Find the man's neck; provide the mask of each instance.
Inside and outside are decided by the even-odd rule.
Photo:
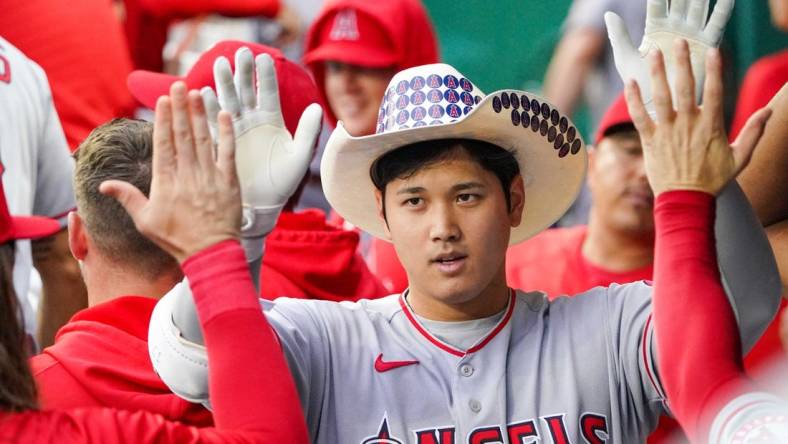
[[[156,299],[163,297],[181,278],[177,273],[167,273],[154,280],[147,279],[134,270],[114,264],[104,263],[92,263],[83,270],[88,296],[88,305],[92,307],[120,296],[131,295],[150,297]]]
[[[582,246],[581,253],[585,259],[593,264],[612,272],[625,272],[641,268],[653,263],[654,247],[654,240],[653,233],[646,235],[613,229],[598,221],[592,213],[588,226],[587,233]]]
[[[480,293],[476,296],[464,302],[454,304],[445,302],[421,292],[415,286],[409,289],[407,301],[414,312],[425,319],[448,322],[465,321],[489,317],[504,310],[510,298],[510,290],[506,284],[505,273],[501,273],[501,276],[497,278]]]

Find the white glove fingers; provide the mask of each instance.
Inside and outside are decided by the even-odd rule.
[[[709,0],[693,0],[689,7],[687,15],[687,22],[693,29],[702,30],[707,20],[709,7]]]
[[[235,52],[235,72],[234,79],[235,87],[243,109],[253,109],[256,105],[256,98],[254,80],[254,58],[250,49],[246,47],[242,47]]]
[[[612,12],[606,12],[604,16],[608,35],[612,49],[616,66],[626,66],[629,60],[635,60],[639,58],[639,54],[637,49],[634,45],[632,41],[625,23],[621,17]],[[619,72],[624,78],[624,74],[620,68]]]
[[[321,129],[322,121],[322,108],[317,104],[313,103],[306,108],[301,117],[295,133],[293,146],[291,154],[294,168],[301,170],[301,176],[305,173],[308,168],[312,158]]]
[[[668,14],[668,7],[667,0],[648,0],[647,7],[647,22],[652,19],[660,19],[667,18]]]
[[[281,111],[279,91],[274,62],[270,55],[266,54],[260,54],[255,60],[257,72],[258,86],[258,98],[257,96],[258,107],[265,112],[267,123],[282,127],[284,126],[284,122]]]
[[[683,21],[687,15],[688,7],[688,0],[675,0],[671,0],[670,6],[669,17],[674,20],[679,20]],[[689,0],[690,1],[698,1],[696,0]]]
[[[715,6],[708,23],[703,33],[707,40],[712,43],[713,46],[719,46],[725,28],[731,16],[734,5],[734,0],[718,0]]]
[[[218,57],[214,63],[214,79],[219,102],[221,109],[229,112],[234,116],[239,116],[241,111],[240,103],[235,89],[233,75],[230,63],[225,57]]]
[[[200,92],[209,122],[211,125],[215,125],[217,121],[217,116],[220,110],[219,103],[215,92],[211,87],[206,86],[201,89]]]

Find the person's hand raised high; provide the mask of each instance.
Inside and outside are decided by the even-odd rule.
[[[696,80],[693,75],[687,40],[677,39],[673,50],[676,61],[673,89],[675,98],[674,104],[662,52],[658,50],[654,51],[649,58],[651,86],[653,92],[656,120],[649,115],[642,96],[642,85],[632,79],[626,86],[626,98],[630,114],[641,138],[647,176],[655,195],[672,190],[694,190],[716,195],[746,165],[771,113],[769,109],[763,109],[753,115],[735,142],[729,146],[723,119],[723,90],[721,58],[718,49],[710,50],[706,58],[706,78],[703,87],[704,106],[699,108],[695,99]]]
[[[184,82],[177,82],[172,85],[169,96],[160,97],[156,105],[153,140],[152,177],[149,198],[128,182],[113,180],[102,182],[99,191],[116,199],[128,212],[139,231],[182,263],[192,255],[210,246],[225,240],[239,238],[241,215],[240,189],[235,165],[235,141],[230,113],[217,113],[218,131],[216,152],[209,130],[206,111],[198,91],[187,92]]]

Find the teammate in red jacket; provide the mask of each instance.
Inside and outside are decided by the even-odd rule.
[[[19,224],[9,217],[3,201],[0,210],[0,238],[3,260],[0,265],[3,302],[0,306],[3,318],[2,346],[15,359],[2,361],[3,385],[0,389],[1,422],[0,441],[80,443],[87,442],[171,442],[175,443],[280,442],[307,443],[307,433],[296,392],[272,330],[261,313],[238,238],[240,231],[240,192],[235,171],[233,132],[230,115],[223,113],[219,116],[220,139],[216,161],[203,161],[212,157],[213,148],[201,99],[196,92],[187,97],[185,85],[179,82],[171,90],[172,98],[161,99],[157,106],[153,183],[149,200],[133,184],[117,181],[103,182],[101,190],[117,199],[144,233],[177,259],[191,283],[206,342],[210,365],[211,388],[216,428],[199,429],[168,421],[156,414],[105,409],[82,409],[69,412],[29,410],[35,405],[33,384],[22,357],[23,335],[15,320],[14,298],[9,279],[15,233]],[[237,356],[246,356],[243,363],[237,361]],[[176,127],[181,129],[175,137],[172,131]]]

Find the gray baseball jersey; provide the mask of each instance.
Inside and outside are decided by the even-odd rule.
[[[642,442],[652,429],[662,409],[663,396],[655,373],[650,318],[650,289],[644,283],[594,289],[585,294],[549,302],[542,293],[514,293],[499,324],[465,352],[433,337],[410,310],[402,295],[394,295],[378,300],[342,304],[281,298],[273,302],[262,302],[268,318],[277,332],[297,383],[314,443],[415,443],[424,444],[524,442],[565,443]]]
[[[0,36],[0,159],[5,169],[2,178],[9,209],[12,214],[27,215],[38,215],[58,218],[65,227],[65,214],[76,207],[71,179],[74,166],[59,119],[54,107],[48,82],[43,69]],[[18,241],[14,270],[14,284],[24,312],[26,330],[31,333],[35,331],[35,314],[32,305],[27,297],[32,261],[29,241]]]

